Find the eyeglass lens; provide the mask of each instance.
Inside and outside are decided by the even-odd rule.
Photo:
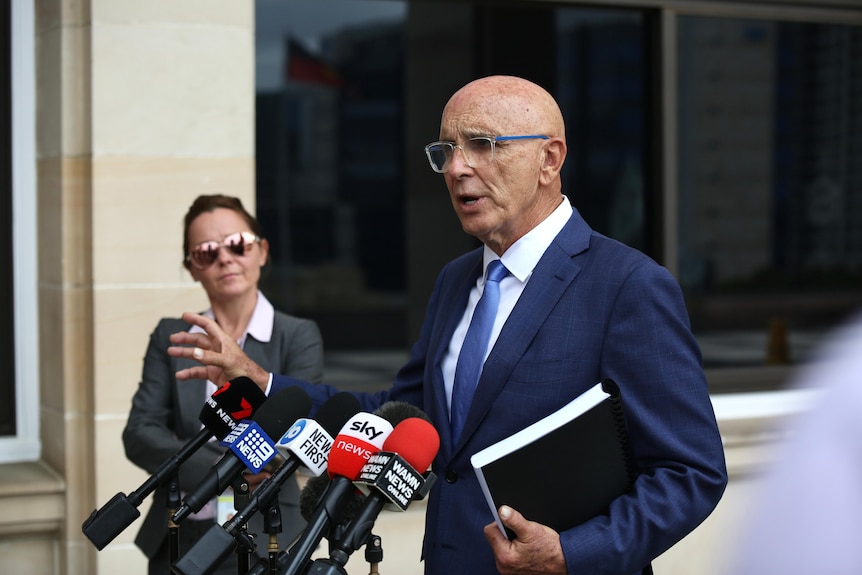
[[[471,138],[465,141],[463,145],[457,145],[452,142],[433,142],[425,147],[426,154],[433,170],[438,173],[447,173],[456,148],[461,148],[465,163],[472,168],[488,166],[494,160],[495,146],[497,142],[514,140],[519,141],[534,139],[548,140],[549,136],[541,134],[532,134],[530,135],[513,135],[488,137],[482,136]]]
[[[492,139],[485,137],[477,137],[466,140],[462,146],[447,142],[443,142],[429,145],[427,149],[429,159],[434,169],[439,172],[446,172],[453,157],[455,148],[460,148],[468,165],[473,168],[487,166],[493,159],[494,145]]]
[[[197,245],[190,253],[190,259],[198,268],[205,268],[210,266],[217,260],[220,247],[228,248],[232,253],[238,256],[244,255],[257,240],[256,236],[249,232],[236,232],[225,237],[221,243],[211,240]]]

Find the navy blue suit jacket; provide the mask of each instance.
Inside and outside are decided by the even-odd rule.
[[[559,534],[570,574],[634,574],[701,523],[715,509],[727,482],[723,450],[702,369],[700,350],[690,331],[689,320],[678,284],[668,271],[638,251],[592,231],[576,210],[541,258],[486,361],[465,426],[457,445],[451,445],[441,363],[453,332],[464,311],[470,289],[482,273],[481,247],[447,264],[437,278],[418,340],[390,390],[359,397],[364,410],[370,411],[389,399],[415,404],[429,415],[441,437],[441,448],[432,466],[438,478],[429,496],[423,552],[427,574],[469,573],[473,575],[497,573],[494,558],[482,528],[493,521],[469,461],[470,455],[553,412],[607,376],[620,386],[634,458],[640,472],[632,492],[613,501],[608,513]],[[305,386],[318,406],[337,391],[328,386]],[[289,378],[274,376],[273,389],[301,383]],[[524,474],[542,474],[539,462],[535,469],[523,469]]]

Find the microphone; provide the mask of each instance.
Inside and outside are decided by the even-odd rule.
[[[230,381],[220,387],[207,399],[199,417],[203,425],[212,432],[205,439],[208,440],[212,435],[221,440],[235,427],[238,421],[251,417],[266,399],[266,395],[250,378],[243,376]]]
[[[256,473],[260,471],[266,463],[276,456],[275,442],[271,437],[280,437],[295,420],[308,414],[311,407],[311,401],[307,393],[298,387],[290,387],[282,390],[266,401],[254,415],[250,421],[245,420],[237,425],[224,439],[229,449],[213,467],[211,471],[197,487],[184,498],[182,506],[173,514],[172,521],[179,524],[194,512],[199,511],[205,503],[225,490],[247,468]]]
[[[366,453],[361,460],[350,461],[338,459],[333,463],[333,453],[337,459],[346,455],[334,447],[330,455],[329,472],[328,477],[311,478],[300,494],[300,512],[308,523],[307,529],[288,551],[278,556],[278,568],[283,575],[295,575],[306,565],[313,551],[324,535],[333,540],[333,533],[337,533],[361,508],[364,498],[362,493],[350,486],[349,480],[355,477],[370,455]],[[374,411],[373,415],[380,417],[390,424],[387,438],[393,428],[406,419],[416,417],[430,421],[424,412],[413,405],[402,401],[390,401],[383,404]],[[248,575],[262,575],[261,571],[255,569],[259,563],[249,571]],[[333,473],[334,468],[342,473]]]
[[[390,422],[378,415],[362,412],[353,416],[343,427],[335,439],[330,453],[327,472],[330,479],[327,490],[308,521],[306,528],[288,552],[285,575],[297,575],[306,565],[312,553],[330,527],[339,523],[342,519],[346,505],[355,490],[353,480],[369,457],[380,449],[393,428]]]
[[[299,502],[300,512],[302,516],[306,521],[310,519],[327,488],[330,480],[327,475],[320,475],[315,477],[311,477],[306,483],[300,494]],[[388,401],[373,412],[375,415],[379,415],[395,426],[399,424],[404,420],[411,417],[420,417],[430,421],[425,413],[411,404],[398,401]],[[355,508],[352,513],[349,506],[344,518],[351,519],[364,501],[365,493],[357,492],[355,496]]]
[[[382,451],[370,457],[354,483],[367,494],[364,504],[344,532],[341,538],[331,545],[329,562],[319,559],[316,569],[325,571],[324,564],[333,565],[339,573],[352,553],[366,543],[379,513],[386,507],[401,511],[406,510],[412,500],[424,498],[436,478],[431,472],[427,480],[423,475],[438,452],[440,441],[435,428],[425,419],[416,417],[406,419],[396,426],[385,442]]]
[[[308,480],[300,493],[299,504],[300,515],[307,521],[311,518],[327,490],[329,486],[330,479],[328,475],[323,475],[316,477],[312,477]],[[345,508],[344,519],[346,521],[350,520],[358,511],[365,499],[365,494],[358,490],[353,495]]]
[[[286,459],[273,474],[259,485],[250,496],[248,503],[229,520],[222,525],[213,525],[190,550],[173,565],[173,571],[182,575],[195,575],[212,572],[237,546],[235,535],[254,513],[267,505],[277,493],[282,485],[301,465],[305,465],[314,475],[319,476],[326,469],[329,452],[333,443],[333,436],[360,408],[358,400],[352,394],[341,392],[330,398],[317,412],[314,419],[302,418],[297,420],[280,439],[275,446],[285,454]]]
[[[313,514],[328,486],[330,480],[327,475],[320,475],[309,479],[300,494],[299,503],[300,513],[307,522]],[[416,417],[423,418],[430,423],[428,416],[421,410],[409,403],[398,401],[388,401],[373,412],[388,421],[395,427],[406,419]],[[358,511],[364,501],[367,491],[357,491],[352,499],[348,504],[345,514],[346,521],[352,519]]]
[[[175,454],[167,460],[137,489],[127,496],[120,491],[101,508],[94,510],[82,525],[82,530],[85,535],[100,551],[135,520],[141,515],[138,508],[145,498],[175,474],[181,465],[214,436],[221,440],[236,427],[238,421],[251,416],[264,403],[266,396],[252,380],[246,377],[239,377],[222,385],[206,400],[198,418],[204,427]]]
[[[326,473],[319,476],[309,478],[301,492],[299,500],[300,514],[307,522],[313,515],[318,505],[322,501],[330,482],[330,478]],[[364,494],[357,490],[350,495],[344,506],[341,522],[336,526],[331,526],[328,531],[333,532],[353,518],[361,507],[365,499]],[[270,572],[271,562],[259,558],[251,567],[246,575],[264,575]],[[278,573],[283,573],[287,567],[289,558],[287,551],[282,550],[277,553],[276,562]],[[183,575],[192,575],[191,572]],[[332,538],[331,534],[325,536]]]
[[[234,516],[230,526],[225,523],[225,528],[229,530],[237,528],[247,521],[248,517],[267,503],[285,481],[289,477],[302,465],[315,476],[319,476],[327,469],[329,454],[334,442],[333,438],[352,416],[359,412],[360,406],[355,396],[346,392],[341,392],[330,398],[317,412],[314,419],[299,419],[281,438],[275,446],[286,456],[285,462],[266,480],[256,489],[249,504]]]

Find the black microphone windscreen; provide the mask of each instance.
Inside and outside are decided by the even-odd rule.
[[[406,419],[411,418],[420,418],[431,423],[430,418],[419,408],[411,404],[400,401],[389,401],[377,408],[373,413],[386,420],[394,427]]]
[[[331,480],[327,474],[322,475],[310,478],[301,491],[299,500],[300,512],[303,518],[307,521],[311,518],[320,502],[327,490]],[[352,520],[364,504],[366,496],[357,490],[351,497],[345,506],[342,523]]]
[[[333,439],[351,417],[360,411],[360,405],[358,399],[352,394],[345,392],[339,392],[326,401],[315,414],[314,419]]]
[[[306,521],[310,519],[316,509],[321,498],[326,491],[330,480],[327,474],[323,474],[319,476],[309,478],[306,484],[301,491],[299,499],[300,512],[302,516]]]
[[[311,408],[311,399],[305,391],[298,387],[289,387],[280,391],[263,403],[252,418],[273,441],[277,441],[283,434],[296,420],[307,416]]]
[[[206,400],[199,415],[199,419],[206,429],[219,440],[224,438],[239,420],[250,418],[266,399],[264,392],[250,379],[246,377],[239,377],[222,385]]]

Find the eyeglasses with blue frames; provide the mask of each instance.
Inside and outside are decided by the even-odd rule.
[[[478,168],[490,165],[494,159],[496,142],[535,139],[550,139],[545,135],[535,134],[533,135],[485,136],[468,138],[463,144],[457,145],[453,142],[445,142],[441,141],[430,143],[424,148],[430,164],[433,170],[438,173],[447,173],[456,149],[460,149],[468,166],[472,168]]]

